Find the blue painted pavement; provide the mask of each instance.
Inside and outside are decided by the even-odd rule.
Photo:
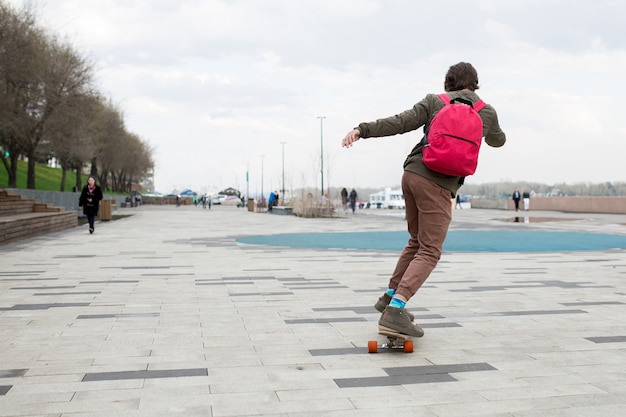
[[[449,252],[544,252],[567,251],[585,251],[619,249],[626,249],[626,236],[619,235],[573,232],[529,231],[449,230],[443,249]],[[386,250],[397,251],[402,250],[408,241],[408,233],[403,231],[384,231],[380,232],[305,233],[281,234],[249,236],[237,238],[237,242],[245,244],[301,248],[338,249]]]

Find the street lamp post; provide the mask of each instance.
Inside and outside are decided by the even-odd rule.
[[[318,116],[318,119],[320,119],[320,161],[321,183],[321,195],[323,198],[324,194],[324,178],[323,157],[323,119],[327,117],[324,116]]]
[[[246,172],[246,199],[248,200],[250,199],[249,188],[249,163],[247,163]]]
[[[265,156],[263,153],[261,156],[261,205],[263,208],[264,202],[264,157]]]
[[[283,141],[284,142],[280,142],[282,146],[282,188],[281,192],[282,200],[282,204],[284,207],[285,201],[285,185],[284,166],[284,154],[285,156],[284,145],[287,143]]]

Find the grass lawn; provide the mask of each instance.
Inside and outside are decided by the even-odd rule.
[[[62,170],[59,168],[53,168],[43,164],[36,164],[35,168],[36,180],[35,185],[37,190],[54,191],[60,191],[61,185]],[[27,189],[27,162],[23,161],[18,161],[17,180],[17,188],[23,189]],[[76,184],[74,171],[68,171],[66,178],[65,191],[71,191]],[[0,187],[8,187],[8,174],[3,165],[0,168]],[[82,185],[87,184],[88,175],[82,175]]]

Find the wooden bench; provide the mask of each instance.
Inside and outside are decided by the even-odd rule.
[[[293,209],[292,207],[282,206],[273,206],[272,208],[272,212],[273,214],[282,215],[293,215]]]

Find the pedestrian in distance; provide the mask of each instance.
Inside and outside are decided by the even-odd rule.
[[[521,195],[518,188],[515,188],[515,189],[512,195],[512,199],[514,202],[515,212],[519,211],[519,204],[521,199]]]
[[[104,198],[100,187],[96,183],[96,179],[93,175],[88,178],[88,184],[83,187],[79,200],[79,208],[82,208],[83,212],[87,217],[89,225],[89,233],[92,234],[95,230],[95,218],[98,214],[100,201]]]
[[[341,199],[342,203],[343,213],[345,215],[347,211],[348,201],[348,192],[346,188],[344,186],[341,191]]]
[[[358,195],[355,189],[353,188],[350,193],[349,195],[349,199],[350,207],[352,211],[353,215],[355,213],[357,198],[358,200]]]
[[[273,205],[274,206],[275,206],[277,202],[277,194],[273,191],[272,191],[269,196],[268,203],[268,212],[272,212]]]
[[[527,211],[529,210],[530,198],[530,194],[528,189],[525,189],[522,195],[524,210]]]
[[[406,310],[406,304],[416,293],[429,276],[441,257],[442,248],[452,216],[450,199],[454,198],[463,181],[463,177],[444,174],[429,169],[423,160],[424,150],[430,127],[436,114],[447,105],[443,99],[463,101],[471,106],[481,104],[481,110],[477,112],[482,124],[482,132],[476,132],[489,146],[498,147],[505,145],[506,137],[500,127],[495,109],[481,100],[475,91],[479,88],[477,72],[471,64],[462,62],[450,67],[444,78],[444,88],[447,95],[428,94],[410,109],[393,116],[366,123],[361,123],[343,138],[342,146],[348,148],[361,139],[402,134],[424,127],[425,136],[413,149],[404,162],[404,171],[401,184],[406,204],[406,219],[410,238],[399,257],[395,268],[389,280],[388,289],[376,302],[375,308],[382,313],[378,323],[379,330],[396,332],[415,337],[423,337],[424,331],[413,322],[414,316]],[[481,130],[479,123],[476,129]]]

